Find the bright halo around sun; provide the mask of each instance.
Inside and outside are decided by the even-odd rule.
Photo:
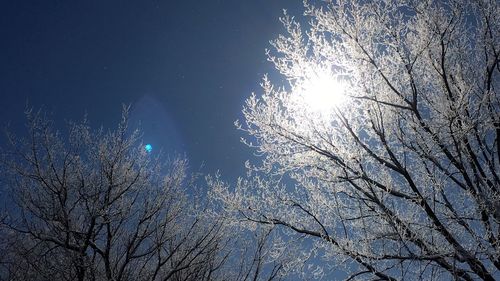
[[[343,83],[336,78],[330,71],[320,71],[318,72],[314,72],[301,82],[297,90],[301,100],[306,108],[312,111],[324,114],[330,112],[333,108],[342,104],[346,101],[345,90]]]

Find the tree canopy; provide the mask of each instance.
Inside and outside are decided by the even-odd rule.
[[[262,163],[247,164],[254,175],[231,187],[217,179],[211,182],[214,192],[232,214],[253,224],[267,224],[283,229],[284,236],[299,237],[305,242],[290,243],[287,247],[303,249],[295,262],[299,263],[314,256],[324,259],[327,266],[315,272],[320,276],[331,267],[344,265],[350,279],[413,280],[493,280],[500,277],[500,134],[499,57],[500,7],[496,0],[458,1],[423,0],[339,1],[312,4],[305,1],[305,15],[309,23],[305,26],[286,13],[282,19],[286,32],[273,41],[268,57],[285,83],[264,76],[261,94],[254,94],[245,102],[243,122],[237,122],[237,126],[248,134],[245,142],[261,156]]]
[[[0,219],[0,280],[180,280],[272,280],[279,277],[281,265],[276,263],[263,273],[263,263],[268,254],[265,246],[268,242],[269,230],[262,228],[248,235],[229,232],[224,218],[213,212],[207,199],[196,186],[197,177],[188,173],[187,160],[182,157],[169,158],[159,153],[153,154],[141,141],[140,131],[128,127],[128,107],[125,107],[121,121],[115,130],[92,129],[87,121],[69,124],[67,132],[56,130],[54,123],[42,112],[27,111],[29,133],[25,138],[8,134],[9,146],[1,149],[2,182],[7,188],[5,193],[10,201],[2,211]]]

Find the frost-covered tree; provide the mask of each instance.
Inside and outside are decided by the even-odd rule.
[[[168,161],[146,151],[140,141],[140,133],[127,128],[127,108],[117,129],[112,131],[92,130],[87,122],[69,124],[68,132],[58,133],[44,114],[28,112],[29,136],[21,139],[9,134],[10,147],[3,149],[2,172],[3,195],[9,194],[12,201],[5,204],[7,208],[1,218],[0,243],[2,254],[0,261],[0,279],[16,280],[215,280],[224,275],[221,271],[229,253],[227,236],[224,231],[224,221],[203,216],[206,205],[191,188],[186,159],[179,158]]]
[[[334,267],[344,263],[351,279],[410,280],[492,280],[500,278],[500,128],[499,63],[500,3],[496,0],[407,0],[340,1],[305,2],[305,16],[309,21],[306,28],[287,14],[281,19],[287,32],[271,42],[274,50],[267,53],[283,81],[264,77],[262,95],[251,95],[243,110],[245,121],[236,125],[250,136],[245,140],[263,159],[261,164],[248,165],[253,177],[240,180],[233,189],[219,180],[210,181],[213,192],[235,215],[253,223],[268,224],[281,228],[290,241],[296,236],[313,243],[286,243],[300,249],[297,263],[314,256],[324,259],[323,265]],[[329,268],[314,270],[319,277]]]

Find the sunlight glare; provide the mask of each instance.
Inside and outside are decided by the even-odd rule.
[[[321,113],[327,113],[336,106],[341,105],[346,99],[344,93],[344,85],[339,81],[330,73],[325,71],[322,71],[318,73],[316,72],[305,80],[299,87],[299,95],[304,103],[310,110]]]

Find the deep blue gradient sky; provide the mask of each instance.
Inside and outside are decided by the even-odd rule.
[[[254,91],[258,92],[262,75],[273,70],[264,53],[269,44],[283,29],[278,20],[284,7],[293,15],[302,15],[302,0],[288,0],[126,1],[113,0],[47,1],[0,1],[0,126],[11,123],[11,130],[25,132],[23,110],[27,102],[34,108],[42,107],[52,113],[59,126],[64,126],[64,120],[80,120],[86,112],[93,126],[111,127],[118,122],[122,103],[132,105],[132,119],[134,123],[141,122],[144,133],[144,141],[152,144],[156,150],[161,147],[168,153],[186,153],[194,169],[205,163],[202,172],[212,173],[219,169],[226,178],[231,179],[244,174],[243,162],[254,153],[238,141],[243,134],[235,129],[233,122],[241,117],[241,110],[244,100]]]

